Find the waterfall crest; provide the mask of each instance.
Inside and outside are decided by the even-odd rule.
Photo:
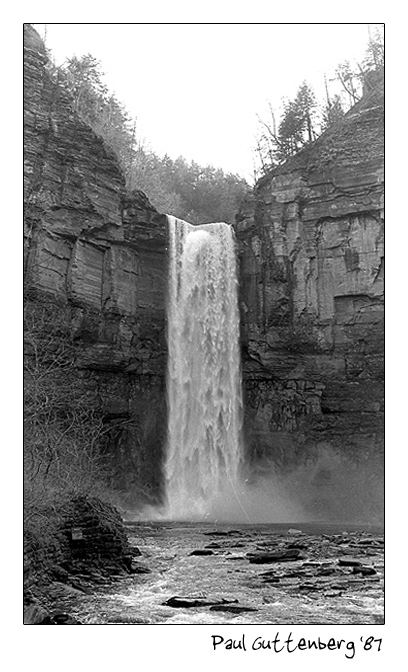
[[[169,263],[168,342],[169,356],[167,378],[168,412],[168,432],[165,468],[166,492],[166,515],[174,519],[197,520],[222,515],[222,507],[234,498],[238,499],[237,491],[242,455],[241,429],[242,421],[242,402],[239,339],[239,317],[237,297],[237,280],[234,235],[231,227],[223,222],[195,226],[174,217],[168,216],[170,246]]]

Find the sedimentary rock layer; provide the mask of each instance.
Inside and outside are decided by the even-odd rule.
[[[338,466],[333,455],[350,455],[356,460],[376,460],[382,447],[383,421],[383,283],[384,261],[383,182],[383,89],[380,82],[337,124],[310,146],[260,180],[251,199],[247,200],[237,218],[236,228],[240,257],[240,296],[246,403],[247,448],[255,461],[272,461],[284,467],[314,456],[317,466],[311,473],[312,480],[323,469],[327,487],[331,487],[333,472]]]
[[[68,327],[71,341],[77,344],[76,364],[79,378],[89,391],[89,403],[99,407],[114,430],[111,448],[116,461],[119,485],[127,490],[138,481],[142,487],[158,486],[158,465],[164,429],[165,326],[164,310],[166,286],[166,218],[155,210],[142,192],[126,193],[124,179],[115,156],[93,132],[74,112],[70,96],[48,71],[49,66],[44,46],[35,30],[27,25],[25,29],[24,75],[25,151],[25,251],[26,293],[28,301],[39,309],[44,302],[53,301],[56,319]]]

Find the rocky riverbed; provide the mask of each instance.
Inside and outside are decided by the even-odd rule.
[[[72,624],[320,624],[383,624],[384,541],[382,529],[322,524],[277,524],[260,526],[138,522],[126,524],[133,559],[130,573],[120,572],[114,577],[101,574],[97,577],[77,576],[75,587],[55,582],[50,587],[49,597],[55,612],[68,614]]]

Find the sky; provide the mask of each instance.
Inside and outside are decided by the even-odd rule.
[[[279,118],[283,98],[293,98],[304,79],[312,86],[319,100],[324,101],[324,74],[330,81],[338,64],[346,60],[353,64],[363,58],[368,39],[368,25],[373,33],[377,24],[283,24],[161,23],[85,24],[54,23],[50,24],[33,24],[50,49],[57,64],[74,55],[79,56],[89,53],[100,61],[106,84],[137,122],[137,133],[159,155],[167,154],[174,159],[181,155],[202,165],[209,164],[240,175],[252,182],[254,167],[254,150],[258,125],[257,115],[267,119],[269,101]]]

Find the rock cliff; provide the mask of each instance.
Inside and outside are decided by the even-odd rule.
[[[252,461],[268,470],[272,463],[290,471],[294,465],[308,464],[306,481],[316,486],[312,495],[314,511],[326,508],[334,487],[350,494],[343,481],[356,479],[355,487],[362,492],[374,482],[381,487],[381,459],[383,428],[383,275],[384,269],[383,180],[383,87],[379,83],[338,123],[311,145],[260,180],[251,199],[247,200],[237,218],[236,230],[240,257],[240,288],[247,445]],[[358,482],[362,476],[371,483]]]
[[[323,516],[344,509],[345,516],[355,517],[356,507],[367,517],[379,511],[383,433],[383,130],[383,92],[378,84],[338,124],[290,160],[261,179],[237,216],[236,231],[239,252],[241,328],[243,360],[246,447],[252,474],[287,476],[288,489],[299,496],[311,516]],[[51,305],[56,334],[62,324],[75,348],[76,379],[90,406],[103,414],[108,440],[107,450],[116,471],[115,486],[139,500],[141,495],[153,502],[161,491],[161,462],[166,430],[165,370],[166,355],[165,310],[167,247],[166,218],[155,210],[142,192],[128,193],[116,159],[98,136],[74,114],[69,94],[49,75],[45,49],[37,33],[28,25],[25,30],[25,269],[27,306],[35,312]]]
[[[27,303],[35,310],[51,302],[56,321],[68,326],[70,340],[77,344],[75,363],[81,385],[87,392],[89,405],[102,410],[110,438],[110,449],[117,473],[116,487],[137,493],[139,487],[156,492],[160,489],[160,457],[165,434],[165,417],[166,409],[164,387],[166,349],[164,308],[166,285],[166,218],[155,210],[142,192],[126,193],[123,177],[115,157],[98,136],[74,114],[69,94],[49,74],[44,46],[35,30],[26,24],[24,45],[25,221],[25,270]]]

